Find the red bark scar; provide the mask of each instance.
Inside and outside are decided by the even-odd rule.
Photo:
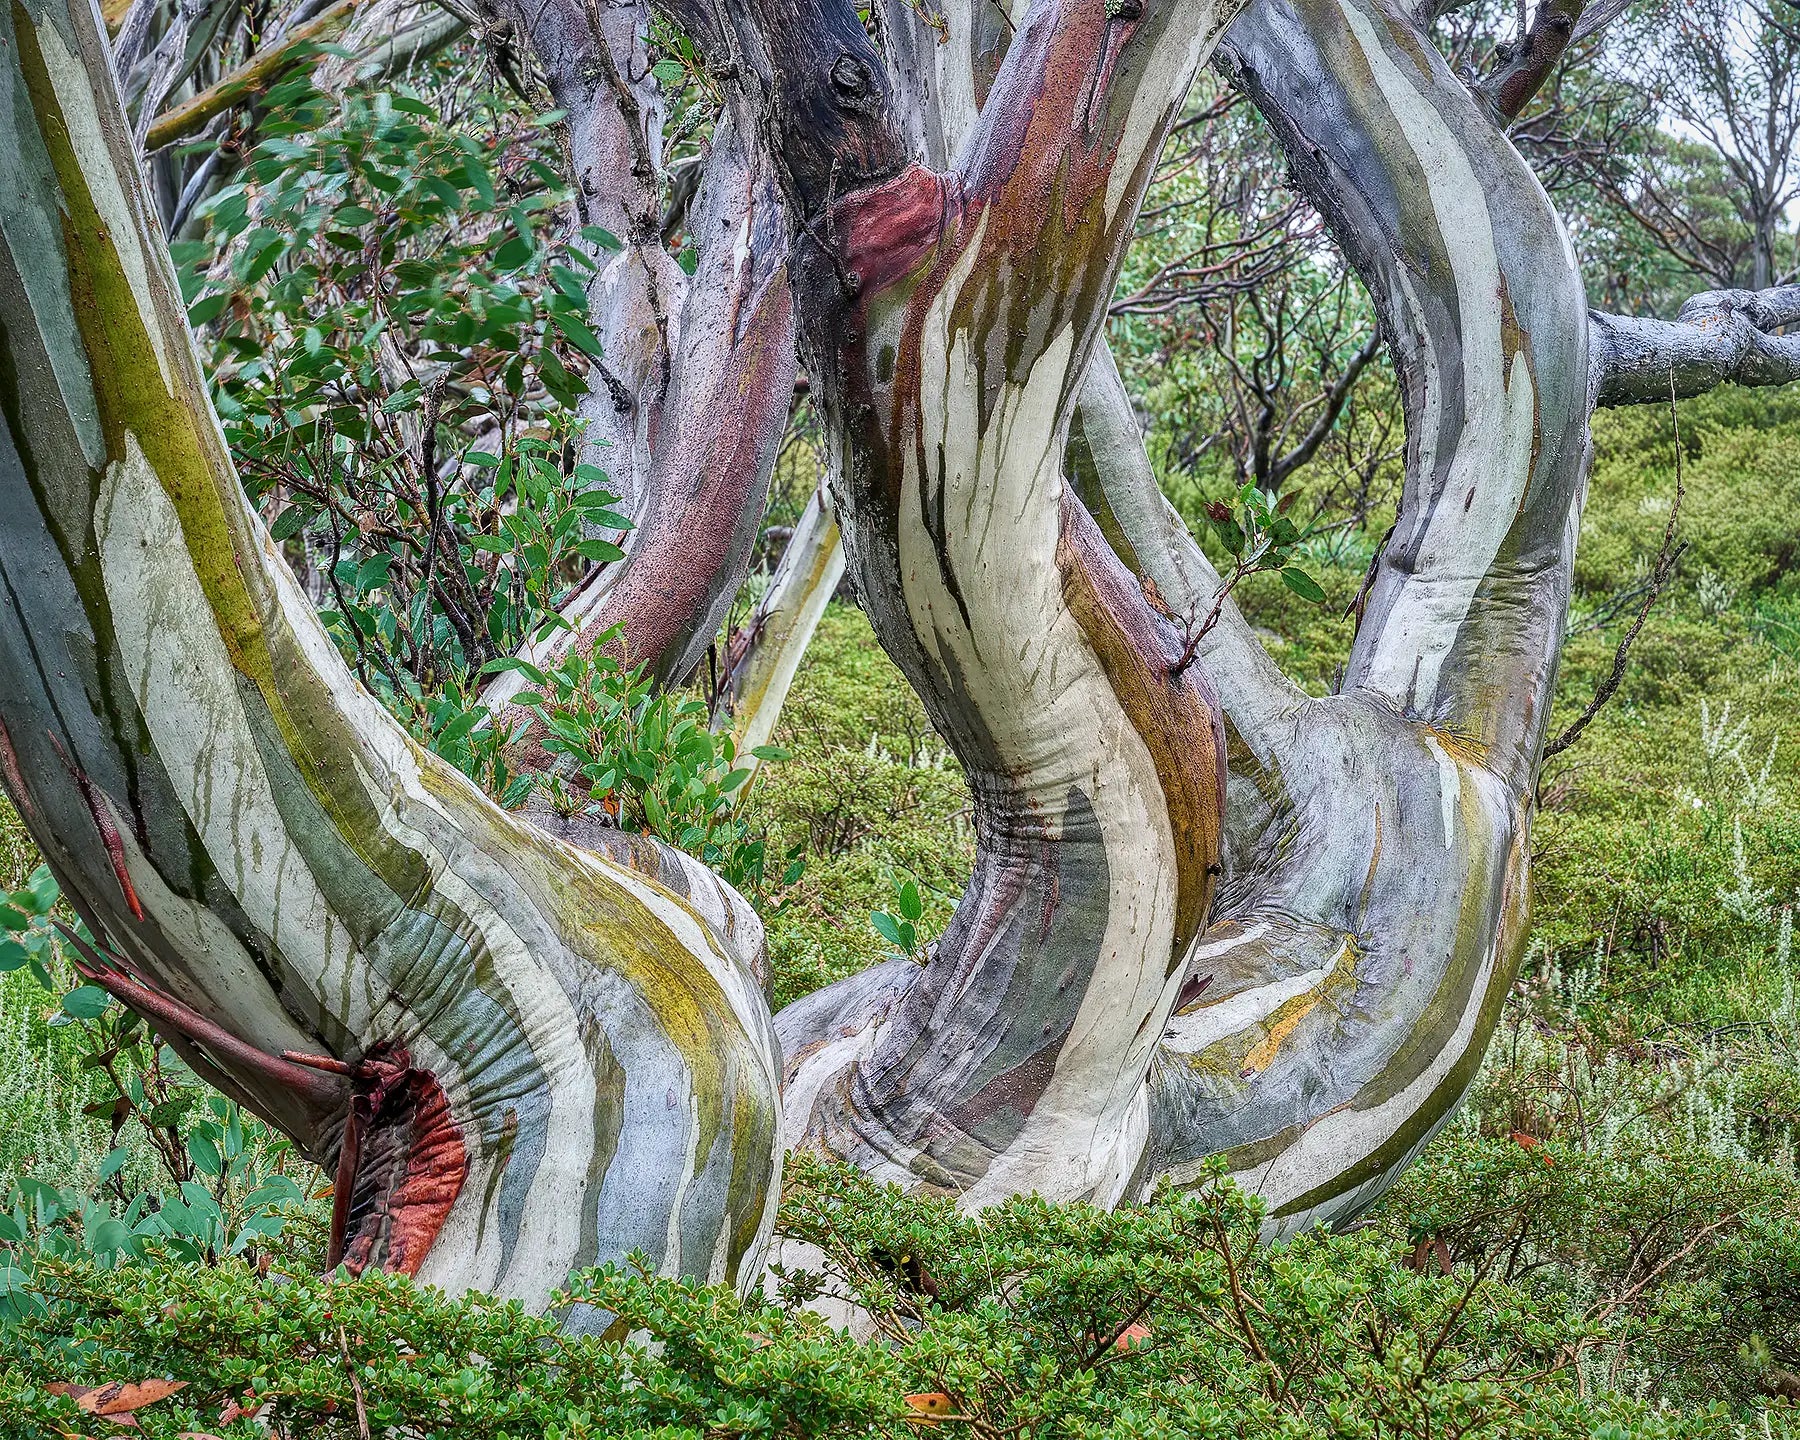
[[[468,1172],[467,1149],[443,1088],[429,1071],[413,1067],[406,1047],[383,1041],[354,1065],[328,1058],[288,1054],[285,1060],[347,1076],[352,1084],[351,1105],[339,1151],[327,1269],[343,1265],[353,1274],[360,1274],[372,1263],[409,1277],[417,1275],[459,1195]]]
[[[943,236],[951,232],[960,209],[959,194],[943,176],[917,163],[881,185],[843,198],[831,209],[829,232],[844,237],[843,264],[858,279],[862,296],[874,296],[912,272],[930,255]]]

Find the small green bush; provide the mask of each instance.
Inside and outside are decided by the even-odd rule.
[[[485,1296],[454,1300],[391,1276],[319,1278],[230,1260],[204,1268],[42,1251],[12,1270],[11,1306],[0,1332],[12,1360],[0,1382],[0,1427],[19,1438],[82,1433],[78,1405],[49,1387],[165,1379],[183,1388],[136,1411],[138,1431],[153,1440],[200,1431],[234,1440],[253,1436],[552,1437],[891,1436],[1230,1437],[1234,1440],[1405,1437],[1695,1437],[1730,1433],[1723,1410],[1667,1416],[1612,1394],[1583,1396],[1563,1356],[1581,1337],[1523,1290],[1475,1272],[1445,1276],[1399,1263],[1403,1252],[1379,1235],[1313,1236],[1273,1250],[1257,1243],[1259,1207],[1215,1175],[1192,1192],[1114,1214],[1020,1198],[976,1218],[941,1200],[909,1198],[853,1172],[795,1159],[781,1231],[813,1267],[781,1270],[776,1298],[651,1279],[635,1264],[579,1275],[546,1318]],[[855,1340],[803,1307],[827,1295],[850,1307],[871,1339]],[[558,1324],[573,1308],[589,1320],[579,1335]],[[1795,1433],[1769,1411],[1769,1436]]]

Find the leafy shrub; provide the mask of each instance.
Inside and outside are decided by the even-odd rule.
[[[192,319],[212,339],[214,396],[246,486],[307,583],[324,621],[365,683],[426,738],[468,762],[477,777],[516,804],[493,748],[471,757],[464,744],[481,668],[552,624],[556,606],[589,567],[620,558],[610,535],[628,526],[597,467],[577,461],[579,430],[566,416],[585,388],[582,374],[599,345],[587,325],[585,287],[598,255],[619,242],[590,227],[575,246],[540,237],[545,222],[560,236],[570,198],[557,170],[553,130],[493,94],[447,89],[441,100],[467,109],[451,123],[411,90],[327,100],[299,81],[280,87],[241,178],[206,201],[207,240],[177,247]]]
[[[708,707],[696,697],[656,689],[642,666],[626,668],[597,648],[592,655],[572,654],[547,672],[522,659],[496,661],[489,669],[517,671],[537,687],[519,699],[543,723],[542,748],[560,763],[541,780],[553,805],[563,812],[594,811],[622,828],[654,834],[698,857],[738,887],[754,892],[764,885],[767,839],[742,814],[742,802],[754,771],[740,764],[733,737],[713,731]],[[752,752],[759,761],[785,760],[788,751],[765,745]],[[782,884],[792,884],[801,871],[797,850],[789,856]]]
[[[786,1268],[776,1298],[651,1279],[637,1263],[576,1276],[557,1309],[587,1318],[581,1335],[486,1296],[454,1300],[390,1276],[311,1278],[229,1260],[209,1268],[103,1263],[71,1253],[39,1253],[0,1332],[15,1361],[0,1381],[0,1423],[21,1436],[52,1435],[82,1423],[77,1400],[49,1388],[156,1379],[180,1384],[134,1412],[139,1430],[152,1440],[198,1430],[235,1440],[253,1435],[491,1437],[912,1436],[1205,1437],[1289,1440],[1317,1437],[1678,1437],[1731,1433],[1723,1411],[1663,1418],[1616,1396],[1584,1397],[1553,1358],[1571,1332],[1535,1311],[1526,1293],[1484,1277],[1413,1272],[1378,1236],[1312,1237],[1275,1250],[1257,1244],[1258,1208],[1215,1174],[1192,1193],[1115,1214],[1021,1198],[974,1218],[947,1201],[905,1197],[851,1171],[796,1162],[781,1231],[815,1269]],[[797,1303],[826,1293],[850,1304],[870,1339],[857,1341]],[[1770,1411],[1769,1436],[1793,1433]]]

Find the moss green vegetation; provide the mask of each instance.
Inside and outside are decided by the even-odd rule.
[[[974,862],[974,840],[961,769],[933,730],[917,698],[879,647],[862,612],[834,603],[816,635],[781,718],[776,740],[793,755],[760,780],[751,813],[772,832],[771,849],[805,845],[806,871],[768,916],[771,957],[777,973],[777,1006],[885,957],[891,950],[870,924],[871,913],[894,908],[896,886],[914,880],[925,906],[923,934],[934,937],[946,923]]]
[[[138,1415],[146,1435],[267,1433],[223,1405],[251,1395],[285,1434],[481,1436],[659,1435],[1379,1436],[1800,1437],[1800,1179],[1800,969],[1790,918],[1800,891],[1800,738],[1791,719],[1799,692],[1800,398],[1727,392],[1681,406],[1684,565],[1638,642],[1624,686],[1578,744],[1546,766],[1534,839],[1537,902],[1531,954],[1471,1101],[1355,1232],[1256,1249],[1253,1206],[1219,1183],[1114,1217],[1020,1200],[979,1221],[807,1164],[791,1168],[783,1231],[819,1250],[756,1302],[614,1272],[581,1279],[573,1300],[605,1307],[652,1347],[554,1339],[548,1326],[487,1302],[449,1302],[388,1279],[305,1279],[317,1217],[216,1266],[179,1265],[155,1237],[131,1260],[88,1243],[98,1222],[83,1196],[111,1139],[79,1110],[96,1091],[73,1025],[47,1026],[53,1002],[24,971],[0,978],[0,1167],[33,1170],[62,1188],[18,1192],[0,1325],[0,1434],[87,1433],[72,1402],[48,1397],[46,1383],[175,1376],[189,1387]],[[777,739],[794,757],[764,770],[746,813],[778,853],[802,847],[806,873],[767,901],[781,1003],[892,952],[869,920],[911,879],[923,897],[926,939],[946,921],[973,857],[963,779],[858,611],[834,605],[801,674]],[[1584,709],[1633,616],[1675,494],[1674,436],[1666,410],[1603,416],[1555,729]],[[1329,689],[1349,647],[1351,602],[1380,535],[1336,530],[1305,549],[1328,601],[1309,607],[1272,576],[1247,580],[1242,599],[1283,665],[1315,692]],[[855,1344],[795,1306],[822,1294],[856,1298],[873,1339]],[[10,823],[0,843],[14,885],[34,862]]]

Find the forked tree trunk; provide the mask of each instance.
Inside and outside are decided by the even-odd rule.
[[[104,949],[83,952],[93,977],[139,1010],[200,1074],[285,1130],[339,1177],[333,1257],[542,1303],[572,1268],[641,1248],[668,1272],[724,1279],[756,1274],[776,1198],[778,1118],[773,1033],[751,970],[761,930],[730,890],[685,856],[641,845],[609,858],[570,849],[494,808],[464,778],[421,750],[350,676],[246,502],[209,406],[166,252],[147,207],[97,12],[80,0],[39,0],[0,21],[0,102],[15,122],[0,140],[0,497],[0,773],[37,843]]]
[[[605,471],[633,528],[617,537],[626,559],[597,571],[564,611],[573,628],[556,630],[526,652],[540,666],[604,640],[614,657],[645,665],[657,680],[685,680],[705,656],[748,570],[792,400],[796,366],[786,232],[773,163],[741,116],[726,108],[708,143],[704,174],[685,220],[696,254],[690,278],[665,240],[663,103],[647,49],[649,0],[599,6],[568,0],[526,4],[509,0],[500,7],[510,28],[530,42],[558,106],[567,112],[568,158],[582,222],[614,234],[618,251],[593,250],[598,269],[589,294],[590,317],[601,348],[582,407],[585,458]],[[511,700],[522,684],[515,672],[500,677],[485,697],[496,708]]]
[[[1254,95],[1300,158],[1302,185],[1338,223],[1397,335],[1414,435],[1406,508],[1359,637],[1347,694],[1314,702],[1283,680],[1234,609],[1201,649],[1222,694],[1238,760],[1224,885],[1213,926],[1181,960],[1179,1011],[1148,1034],[1156,1054],[1117,1052],[1118,1073],[1148,1077],[1145,1109],[1120,1131],[1107,1168],[1127,1194],[1216,1152],[1271,1201],[1276,1229],[1350,1214],[1367,1203],[1453,1108],[1472,1078],[1516,964],[1526,916],[1529,799],[1566,605],[1571,519],[1584,471],[1587,367],[1583,294],[1554,212],[1511,147],[1398,9],[1317,3],[1300,12],[1263,3],[1229,33]],[[1009,1017],[1061,999],[1066,971],[1019,980],[992,1013],[966,1004],[968,932],[988,965],[1013,979],[1018,939],[991,923],[962,929],[991,906],[981,869],[937,960],[920,973],[895,965],[842,983],[778,1016],[789,1073],[789,1126],[819,1148],[988,1200],[980,1169],[933,1168],[938,1148],[964,1148],[964,1121],[918,1080],[921,1056],[975,1068]],[[1084,445],[1100,478],[1101,528],[1191,628],[1209,611],[1219,581],[1159,495],[1116,370],[1104,354],[1078,388],[1079,369],[1063,377],[1063,407],[1081,390]],[[996,673],[1037,660],[992,623],[980,627],[982,686],[939,687],[932,715],[951,736],[1018,711]],[[1008,1169],[1003,1184],[1079,1194],[1080,1148]],[[989,527],[1021,506],[946,504],[942,528]],[[845,524],[854,560],[865,569],[892,552],[878,529],[867,540],[861,511]],[[1017,546],[1005,563],[989,551],[987,583],[1022,586],[1032,560]],[[878,634],[919,684],[906,630],[877,616]],[[955,393],[967,372],[924,370],[920,394]],[[901,555],[901,575],[869,578],[920,588],[932,570]],[[1030,19],[990,104],[1004,104],[1034,20]],[[953,41],[957,33],[974,33],[965,5],[937,5]],[[896,286],[915,307],[935,297],[915,272]],[[1033,418],[1032,436],[1059,435],[1066,407]],[[1006,310],[986,296],[974,313],[1004,334]],[[1030,362],[1016,341],[1002,353],[1012,376]],[[985,115],[973,155],[1006,121]],[[947,432],[983,436],[978,422],[960,417]],[[988,781],[979,762],[971,774],[979,805]],[[1080,853],[1061,835],[1044,852]],[[857,270],[854,229],[842,263]],[[1089,62],[1110,52],[1090,35]],[[1007,214],[1045,209],[1013,199]]]
[[[1772,332],[1796,309],[1792,290],[1700,296],[1674,326],[1592,317],[1559,216],[1492,116],[1495,99],[1472,95],[1395,0],[1259,0],[1226,32],[1221,61],[1278,133],[1302,191],[1325,216],[1374,297],[1403,387],[1410,448],[1401,513],[1365,593],[1342,693],[1314,700],[1284,678],[1231,602],[1198,651],[1224,702],[1232,769],[1222,880],[1209,927],[1184,958],[1178,1002],[1148,1070],[1148,1110],[1121,1133],[1107,1167],[1130,1197],[1165,1175],[1182,1183],[1215,1154],[1269,1203],[1271,1234],[1348,1219],[1373,1201],[1454,1110],[1472,1082],[1514,975],[1529,921],[1529,818],[1566,620],[1593,405],[1696,393],[1726,378],[1767,385],[1793,377],[1798,351]],[[1080,1194],[1081,1146],[1013,1162],[994,1185],[965,1134],[970,1107],[937,1073],[981,1064],[1044,1006],[1054,1018],[1074,970],[1032,973],[1012,957],[1032,947],[995,923],[988,846],[940,955],[923,971],[897,963],[845,981],[781,1014],[790,1134],[915,1185],[953,1189],[982,1204],[1008,1185]],[[1022,586],[1037,557],[992,538],[1029,512],[993,484],[976,504],[933,510],[932,489],[845,482],[846,540],[872,595],[886,582],[909,598],[905,616],[871,610],[879,633],[951,737],[1007,732],[1042,652],[983,615],[979,677],[936,688],[917,643],[950,607],[911,599],[958,569],[893,541],[912,522],[953,557],[970,529],[986,543],[981,581]],[[1102,346],[1080,381],[1080,437],[1069,466],[1106,539],[1192,634],[1213,607],[1221,581],[1160,493],[1122,380]],[[882,11],[901,95],[892,106],[919,156],[934,164],[988,80],[981,37],[1002,17],[992,0],[896,1]],[[907,369],[904,328],[895,364],[873,338],[844,359],[849,399],[836,410],[845,475],[891,473],[890,442],[858,404],[895,430],[914,382],[925,414],[967,407],[921,450],[920,472],[957,474],[962,439],[986,460],[984,366]],[[1007,321],[1005,265],[984,272],[979,255],[959,281],[982,301],[949,313],[1008,343],[969,347],[1014,378],[1031,373],[1033,326]],[[880,201],[845,198],[808,233],[839,237],[839,265],[863,283],[848,332],[892,335],[859,254],[858,215],[888,216]],[[1033,6],[989,106],[1011,104],[1044,16],[1076,7]],[[938,270],[878,271],[905,313],[937,303]],[[1499,78],[1506,114],[1522,106],[1555,60],[1537,53]],[[1007,121],[989,117],[944,189],[953,196],[964,167],[990,165]],[[1066,833],[1039,836],[1046,870],[1081,852]],[[994,788],[980,751],[965,737],[979,812]],[[1063,63],[1104,73],[1114,53],[1097,39]],[[1068,394],[1022,427],[1060,438]],[[1002,1003],[966,1005],[990,974],[1010,982]],[[1006,214],[1040,216],[1044,205],[1010,197]],[[1120,1072],[1138,1074],[1139,1051],[1118,1051]],[[856,364],[873,365],[876,383],[858,392]]]

